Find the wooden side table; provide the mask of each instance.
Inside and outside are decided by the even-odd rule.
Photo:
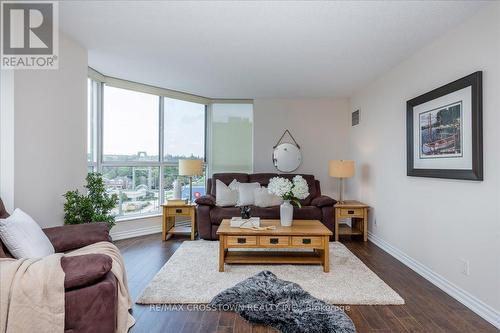
[[[167,239],[167,234],[186,234],[191,236],[191,240],[194,240],[195,238],[196,229],[195,204],[177,205],[169,205],[163,204],[162,229],[162,239],[165,240]],[[176,217],[190,217],[190,225],[186,225],[186,223],[176,225]]]
[[[340,235],[362,235],[365,242],[368,240],[368,210],[369,206],[358,201],[353,200],[349,200],[342,203],[338,203],[334,206],[335,210],[335,241],[338,241]],[[339,222],[343,218],[351,218],[351,226]]]

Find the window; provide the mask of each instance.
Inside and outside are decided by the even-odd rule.
[[[205,159],[205,115],[206,109],[205,105],[183,101],[164,97],[164,124],[165,129],[164,142],[164,157],[166,162],[176,162],[180,159],[187,158]]]
[[[159,161],[159,97],[153,95],[107,86],[105,84],[103,99],[103,161]]]
[[[119,203],[112,213],[118,216],[122,216],[142,214],[151,214],[159,211],[160,198],[159,173],[159,167],[136,167],[102,167],[102,173],[108,193],[113,194],[117,194],[119,199]]]
[[[173,181],[178,178],[178,160],[189,158],[205,160],[206,106],[201,104],[184,101],[165,97],[163,100],[164,116],[164,160],[168,166],[164,170],[164,179],[165,199],[173,198]],[[205,194],[205,175],[197,177],[193,177],[193,197],[197,197]],[[189,197],[189,186],[182,186],[182,197]]]
[[[161,202],[174,196],[173,182],[178,178],[181,182],[182,198],[189,198],[189,179],[178,175],[178,160],[183,159],[201,159],[205,161],[205,170],[203,175],[193,177],[193,197],[197,197],[205,194],[206,173],[223,172],[251,172],[253,168],[253,107],[252,103],[213,103],[208,107],[210,100],[196,96],[143,85],[117,79],[108,80],[105,76],[96,75],[98,80],[88,78],[87,154],[88,172],[102,172],[107,192],[118,195],[119,201],[112,212],[120,219],[160,213]],[[211,143],[207,148],[207,138]],[[206,163],[209,157],[211,163]]]
[[[113,212],[118,219],[144,215],[159,214],[162,200],[173,197],[173,182],[177,177],[182,181],[182,198],[189,198],[188,178],[178,176],[178,160],[186,158],[205,159],[206,105],[163,97],[157,95],[119,88],[89,79],[88,84],[88,170],[102,172],[107,192],[118,195],[119,201]],[[205,195],[205,175],[193,178],[193,196]]]
[[[212,129],[211,157],[212,161],[212,173],[221,172],[252,172],[253,168],[253,104],[226,104],[218,103],[212,105],[212,119],[211,123]]]

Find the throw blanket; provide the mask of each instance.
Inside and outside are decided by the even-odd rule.
[[[55,254],[43,258],[27,259],[17,259],[4,258],[0,259],[0,333],[35,332],[42,333],[63,332],[65,315],[64,300],[64,279],[65,275],[60,264],[61,254]]]
[[[56,254],[41,258],[29,259],[12,259],[4,258],[0,259],[0,333],[34,332],[43,333],[63,332],[65,311],[64,304],[64,272],[60,264],[60,259],[63,255],[72,256],[95,253],[104,254],[110,256],[113,262],[111,270],[118,282],[118,296],[117,333],[127,332],[130,327],[134,325],[135,321],[129,311],[133,305],[129,295],[125,266],[119,250],[110,242],[99,242],[65,254]]]
[[[104,254],[110,256],[113,262],[111,271],[117,279],[118,283],[118,301],[117,328],[116,332],[119,333],[127,332],[129,328],[135,324],[135,321],[133,317],[129,312],[132,307],[132,302],[129,293],[125,265],[122,257],[117,247],[113,244],[109,242],[100,242],[66,253],[65,256],[74,256],[88,254]]]

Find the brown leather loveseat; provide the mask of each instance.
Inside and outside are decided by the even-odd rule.
[[[270,178],[278,176],[291,179],[297,174],[285,174],[263,173],[250,174],[242,173],[217,173],[207,180],[207,194],[197,199],[197,228],[199,236],[204,239],[211,240],[215,240],[219,238],[216,234],[218,227],[223,219],[240,216],[240,212],[239,207],[222,207],[216,206],[216,181],[217,179],[228,185],[235,178],[238,182],[247,183],[257,182],[264,186],[268,186]],[[333,207],[336,201],[328,196],[321,195],[320,182],[315,179],[313,175],[308,175],[300,174],[308,183],[310,195],[305,199],[301,201],[302,208],[294,207],[294,219],[314,220],[319,220],[334,233],[334,214]],[[279,219],[280,213],[280,206],[266,207],[267,208],[251,206],[251,215],[267,219]]]
[[[109,256],[102,254],[90,254],[70,257],[63,257],[60,263],[65,274],[65,333],[104,333],[115,332],[116,328],[117,304],[117,280],[111,271],[112,261]],[[106,223],[89,223],[91,224],[69,225],[42,229],[53,245],[56,252],[66,252],[102,241],[111,241]],[[13,258],[8,250],[0,240],[0,258]],[[0,198],[0,218],[5,218],[9,216]]]

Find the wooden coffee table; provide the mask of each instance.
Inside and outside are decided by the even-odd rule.
[[[259,231],[230,227],[230,220],[226,219],[222,221],[217,232],[220,240],[219,261],[219,271],[224,272],[224,263],[235,264],[318,264],[323,265],[324,272],[329,272],[329,238],[333,233],[318,220],[294,220],[291,227],[282,227],[279,220],[261,220],[261,226],[275,226],[276,230],[267,230]],[[313,249],[313,251],[244,251],[228,251],[228,249],[243,249],[246,248],[257,248],[268,249],[272,248],[281,249]]]

